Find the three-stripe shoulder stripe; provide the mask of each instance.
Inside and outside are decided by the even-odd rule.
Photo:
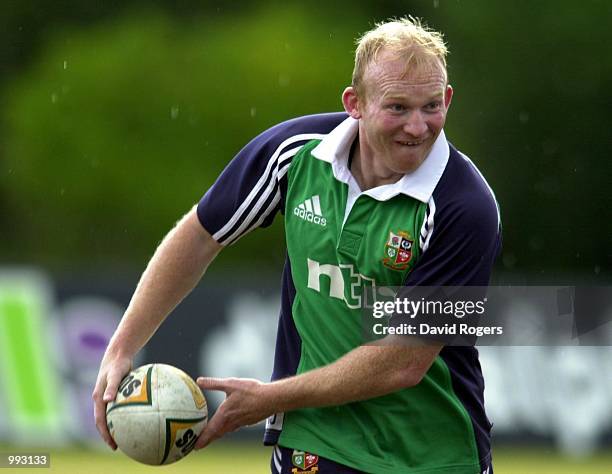
[[[299,151],[304,144],[311,140],[324,138],[325,134],[301,134],[290,137],[281,143],[271,156],[262,175],[245,199],[226,224],[213,235],[214,239],[223,245],[231,244],[241,236],[261,224],[277,205],[281,198],[278,183],[286,173],[292,157]],[[266,206],[262,213],[259,212]]]
[[[262,191],[260,195],[256,195],[251,201],[253,203],[251,207],[247,207],[248,212],[246,216],[239,219],[234,219],[234,225],[230,229],[225,241],[219,240],[223,245],[231,245],[243,235],[258,227],[275,208],[279,202],[281,197],[277,182],[287,173],[292,157],[301,149],[301,145],[294,148],[279,156],[277,165],[273,170],[272,175],[267,186],[260,188]],[[260,210],[266,206],[263,212]],[[233,217],[237,217],[235,213]],[[246,202],[248,202],[248,196]]]
[[[421,251],[424,252],[428,249],[431,237],[433,233],[434,227],[434,219],[436,208],[434,199],[432,194],[427,204],[427,209],[426,213],[420,232],[420,242]]]

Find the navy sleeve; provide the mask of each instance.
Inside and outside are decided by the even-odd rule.
[[[270,225],[278,211],[284,211],[285,179],[286,173],[293,157],[306,142],[315,139],[320,139],[347,117],[344,113],[316,115],[298,118],[277,125],[259,135],[243,148],[230,163],[200,201],[197,208],[197,215],[204,228],[222,245],[230,245],[253,229]]]
[[[453,151],[446,169],[428,205],[428,211],[421,235],[421,243],[425,248],[413,271],[407,276],[404,286],[398,293],[398,298],[404,298],[449,303],[474,302],[485,298],[494,262],[501,248],[501,229],[497,204],[491,190],[474,165],[466,158]],[[442,327],[444,323],[452,321],[478,325],[480,317],[472,317],[459,320],[447,320],[445,316],[420,314],[411,321],[415,324],[426,323]],[[424,338],[452,345],[474,345],[477,337],[438,334]],[[404,320],[394,314],[393,323],[398,324]]]
[[[427,219],[431,222],[427,231],[431,233],[427,247],[413,270],[408,276],[405,282],[405,286],[488,286],[493,265],[501,247],[501,232],[498,209],[494,197],[485,182],[469,162],[460,163],[456,161],[465,159],[454,153],[429,205]]]

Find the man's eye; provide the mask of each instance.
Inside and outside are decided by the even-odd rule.
[[[441,103],[439,102],[432,102],[428,104],[427,103],[426,108],[427,110],[432,111],[438,110],[441,106]]]
[[[403,105],[399,104],[392,104],[388,107],[394,112],[402,112],[406,109],[405,108]]]

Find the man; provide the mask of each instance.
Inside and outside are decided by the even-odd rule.
[[[302,117],[277,125],[254,139],[236,156],[205,196],[164,239],[148,266],[103,359],[94,394],[97,427],[109,446],[116,447],[105,425],[104,405],[114,398],[120,379],[130,369],[133,356],[146,342],[166,316],[195,285],[220,250],[256,227],[269,225],[278,210],[284,213],[287,241],[287,260],[283,277],[282,300],[272,383],[243,379],[197,379],[201,389],[226,391],[227,396],[196,443],[199,449],[228,432],[267,418],[265,444],[275,445],[271,464],[272,472],[491,473],[490,426],[483,409],[484,385],[475,348],[445,346],[441,343],[403,344],[390,337],[366,346],[361,338],[360,286],[365,285],[389,286],[486,285],[500,244],[499,215],[492,192],[474,165],[446,141],[443,128],[453,92],[446,75],[446,48],[441,36],[409,18],[381,24],[359,39],[352,85],[341,95],[346,112]]]

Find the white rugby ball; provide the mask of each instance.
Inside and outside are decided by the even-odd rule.
[[[164,364],[149,364],[133,370],[122,380],[115,400],[107,405],[107,424],[110,433],[120,450],[132,458],[145,464],[156,465],[170,464],[179,460],[185,456],[192,450],[197,438],[206,425],[208,416],[206,400],[200,389],[191,377],[178,368]]]

